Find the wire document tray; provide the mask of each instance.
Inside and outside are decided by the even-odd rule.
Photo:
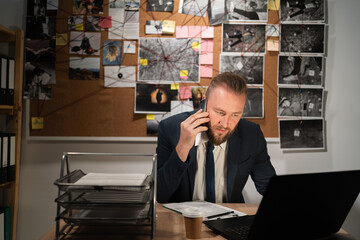
[[[58,196],[55,200],[57,205],[56,226],[56,239],[95,239],[110,239],[128,236],[129,231],[119,231],[119,229],[127,227],[138,229],[131,232],[133,236],[137,233],[140,235],[149,235],[150,239],[154,239],[155,230],[156,208],[156,155],[140,154],[114,153],[93,153],[65,152],[62,157],[61,161],[60,178],[53,183],[58,187]],[[150,175],[137,173],[127,173],[123,174],[109,173],[85,173],[82,169],[70,170],[70,158],[75,156],[96,157],[102,157],[106,156],[117,157],[151,157],[152,161],[152,171]],[[60,221],[65,222],[64,226],[60,227]],[[108,232],[103,230],[108,228]]]

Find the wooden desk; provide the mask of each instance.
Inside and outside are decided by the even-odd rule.
[[[182,240],[186,239],[185,234],[185,229],[183,216],[179,214],[165,208],[161,204],[157,204],[156,214],[157,216],[156,229],[155,240]],[[245,213],[251,215],[256,214],[258,206],[257,204],[220,204],[225,206]],[[206,240],[206,239],[223,240],[224,238],[216,234],[209,229],[203,224],[202,229],[201,239]],[[353,238],[348,234],[343,231],[341,231],[331,238],[325,238],[328,240],[356,240]],[[50,231],[43,236],[40,240],[54,240],[55,236],[55,226]],[[135,236],[131,238],[137,240],[150,239],[149,235],[142,235],[138,236]],[[105,238],[108,239],[130,239],[127,237],[121,237],[117,236],[112,238]],[[65,239],[85,239],[87,238],[71,238]]]

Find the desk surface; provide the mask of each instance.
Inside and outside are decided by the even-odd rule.
[[[165,208],[161,204],[157,204],[156,214],[157,216],[156,229],[155,240],[168,240],[170,239],[175,240],[182,240],[186,239],[185,234],[185,229],[183,216],[179,214]],[[258,206],[257,204],[220,204],[225,206],[245,213],[251,215],[256,214]],[[201,239],[219,239],[223,240],[224,238],[216,234],[209,229],[203,224],[202,227]],[[332,240],[356,240],[348,234],[347,235],[344,231],[340,231],[335,237],[325,239]],[[55,236],[55,226],[50,231],[43,236],[40,240],[54,240]],[[149,235],[136,236],[138,237],[132,239],[150,239]],[[115,239],[123,239],[118,237]],[[65,238],[68,239],[74,239],[72,238]]]

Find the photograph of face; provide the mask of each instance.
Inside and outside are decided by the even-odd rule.
[[[118,66],[122,64],[122,50],[123,42],[121,41],[111,41],[107,40],[103,42],[103,65]]]
[[[296,87],[294,88],[278,88],[278,117],[291,117],[295,116],[310,117],[323,117],[323,88],[300,88]]]
[[[323,54],[325,47],[325,24],[281,24],[281,52],[292,53],[314,53]]]
[[[304,22],[325,22],[325,9],[324,0],[284,0],[280,2],[280,17],[282,22],[297,22],[295,21]]]
[[[315,149],[325,149],[324,138],[324,119],[298,120],[293,119],[291,120],[279,120],[279,125],[280,147],[282,149],[296,150]]]
[[[240,52],[247,53],[245,52],[254,53],[265,53],[265,24],[223,24],[222,49],[223,52]]]
[[[310,56],[288,55],[283,56],[279,55],[279,60],[278,83],[279,85],[284,84],[309,85],[322,86],[323,70],[322,72],[323,62],[323,56]]]

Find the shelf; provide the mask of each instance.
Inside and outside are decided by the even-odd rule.
[[[13,115],[14,111],[14,107],[9,105],[0,105],[0,114]]]
[[[15,32],[8,29],[0,25],[0,42],[15,42],[16,38],[16,34]]]
[[[10,185],[14,182],[5,182],[7,183],[0,184],[0,188],[8,188],[12,186]]]

